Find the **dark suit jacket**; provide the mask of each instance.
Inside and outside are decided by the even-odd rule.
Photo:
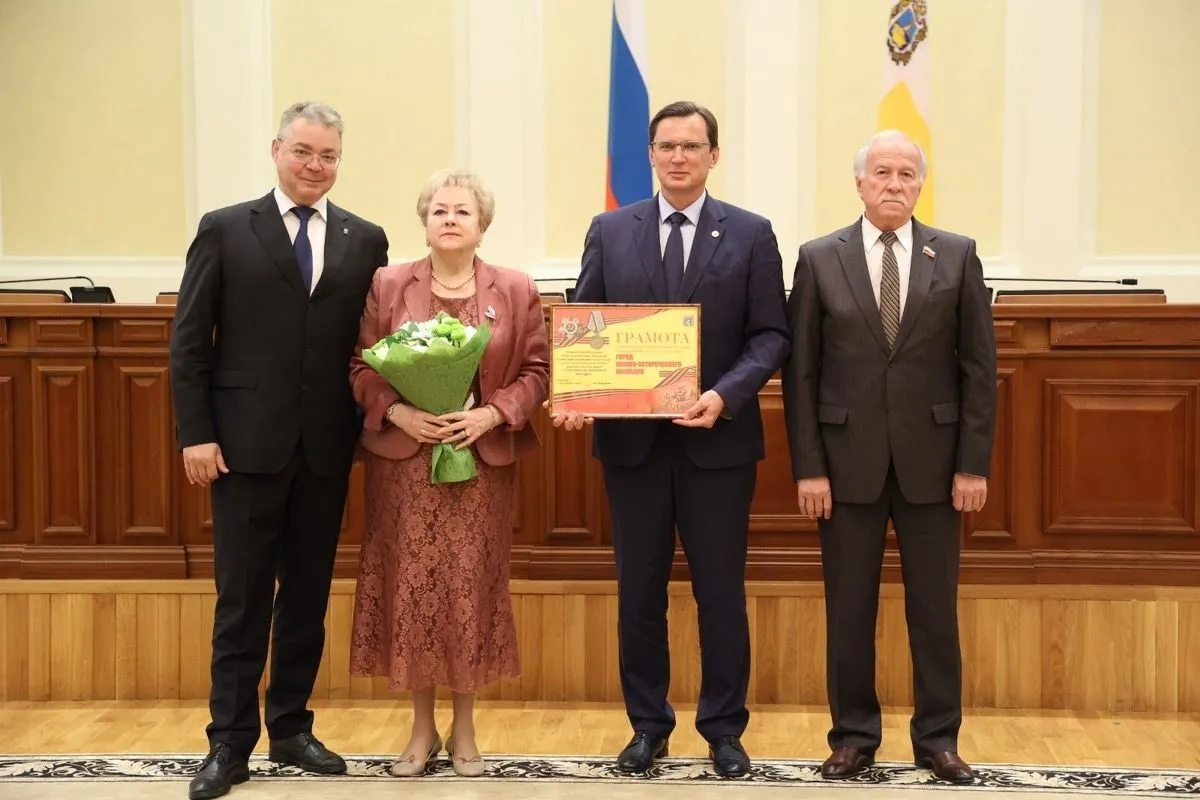
[[[303,288],[293,247],[272,192],[263,198],[205,213],[188,253],[181,283],[170,349],[170,371],[179,447],[218,442],[230,471],[266,473],[282,471],[301,440],[310,468],[323,475],[349,469],[361,425],[347,376],[364,303],[375,269],[386,263],[388,240],[381,228],[329,203],[323,272],[311,298]]]
[[[954,472],[988,476],[995,430],[996,353],[990,304],[974,240],[913,222],[913,248],[907,297],[893,352],[889,353],[866,262],[860,222],[801,246],[789,302],[794,347],[782,381],[794,478],[829,476],[834,502],[867,503],[879,498],[891,461],[905,499],[915,504],[949,501]]]
[[[767,219],[708,196],[702,207],[683,282],[683,302],[701,305],[701,390],[714,389],[725,402],[725,413],[710,430],[674,427],[689,458],[700,468],[717,468],[752,463],[765,457],[758,392],[788,357],[789,345],[781,262],[776,238]],[[587,233],[580,274],[573,299],[577,303],[667,303],[659,234],[658,201],[656,197],[596,216]],[[662,423],[643,420],[597,420],[594,424],[594,455],[604,462],[628,467],[643,462]]]
[[[548,394],[549,353],[546,326],[539,292],[531,278],[524,273],[487,264],[476,257],[476,300],[481,322],[489,322],[492,332],[479,367],[480,405],[493,405],[505,422],[478,439],[473,446],[481,459],[491,466],[507,466],[538,447],[538,437],[530,421]],[[421,445],[398,428],[383,423],[387,407],[400,397],[387,381],[361,359],[361,350],[372,346],[407,322],[428,320],[432,297],[432,263],[428,257],[419,261],[392,265],[377,271],[361,321],[358,346],[350,368],[354,395],[366,412],[362,446],[374,454],[398,460],[414,456]]]

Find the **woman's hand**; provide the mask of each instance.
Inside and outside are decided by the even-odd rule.
[[[493,406],[485,406],[465,411],[457,411],[442,415],[438,418],[444,425],[442,442],[447,443],[456,443],[455,450],[460,450],[471,445],[482,436],[499,425],[503,421],[498,411]]]
[[[446,432],[446,423],[438,417],[405,404],[398,403],[389,408],[387,418],[390,423],[418,442],[428,444],[437,444],[442,442]]]

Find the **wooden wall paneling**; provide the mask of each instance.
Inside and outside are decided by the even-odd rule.
[[[6,701],[26,699],[28,695],[29,653],[29,594],[0,594],[0,652],[3,656],[0,666],[0,699]]]
[[[28,596],[26,613],[28,622],[26,629],[27,651],[23,655],[28,667],[23,672],[26,682],[24,688],[26,694],[18,699],[33,701],[45,701],[51,698],[52,653],[50,643],[50,594],[37,594]]]
[[[91,461],[94,450],[94,428],[91,410],[93,366],[89,359],[37,359],[32,363],[33,461],[35,543],[41,545],[83,545],[96,543],[93,509],[94,472]]]
[[[339,540],[335,558],[334,578],[353,578],[357,573],[365,520],[365,464],[357,458],[352,466],[346,501],[339,533]],[[211,541],[211,493],[205,492],[209,508],[208,536]]]
[[[1110,587],[981,587],[964,587],[959,623],[964,661],[964,702],[967,708],[1034,708],[1113,712],[1200,712],[1200,681],[1193,656],[1200,642],[1200,590],[1193,588],[1151,590]],[[0,584],[0,690],[4,700],[203,700],[207,698],[213,594],[206,581],[12,581]],[[517,581],[513,587],[522,675],[487,688],[480,697],[515,701],[620,702],[615,587],[610,583]],[[825,704],[824,615],[819,585],[774,583],[750,585],[748,602],[752,647],[751,703]],[[327,619],[326,650],[314,696],[321,699],[404,697],[389,690],[386,679],[349,675],[353,582],[336,582]],[[876,636],[877,684],[882,704],[894,708],[912,704],[912,677],[901,587],[887,586],[882,593]],[[695,605],[687,586],[673,585],[668,619],[672,669],[671,702],[694,705],[699,692],[700,667]]]
[[[1177,652],[1180,656],[1177,661],[1178,666],[1177,693],[1177,707],[1181,709],[1200,710],[1200,671],[1197,654],[1200,654],[1200,601],[1179,602]],[[1160,703],[1170,700],[1170,696],[1165,693],[1161,696]],[[1158,664],[1165,664],[1168,659],[1162,658]]]
[[[129,364],[118,360],[113,366],[118,385],[114,426],[119,433],[116,451],[115,473],[118,477],[117,494],[119,513],[115,532],[119,543],[130,545],[179,543],[171,518],[172,498],[171,465],[175,453],[173,429],[170,416],[170,399],[167,366]]]
[[[542,425],[547,434],[543,438],[547,471],[542,475],[530,475],[531,479],[540,481],[545,503],[549,508],[549,522],[539,544],[551,546],[557,544],[576,546],[599,545],[601,539],[596,510],[595,484],[593,480],[599,470],[591,453],[591,430],[569,432],[549,425]]]
[[[211,661],[211,639],[214,619],[215,593],[193,593],[180,595],[179,616],[180,635],[179,654],[179,699],[199,700],[208,698],[211,679],[210,665]]]
[[[96,394],[104,400],[97,402],[95,468],[96,492],[101,501],[97,507],[98,539],[101,544],[131,547],[152,545],[177,547],[180,543],[175,511],[176,499],[173,471],[177,457],[171,413],[169,383],[166,364],[150,364],[145,359],[101,357],[96,366]]]
[[[1200,321],[1186,318],[1144,319],[1101,320],[1091,319],[1050,320],[1049,341],[1055,347],[1125,348],[1132,347],[1200,347]]]
[[[1199,350],[1192,331],[1200,322],[1200,306],[1013,306],[994,308],[1000,366],[998,427],[991,501],[985,511],[964,521],[963,583],[1090,583],[1189,585],[1200,579],[1200,427],[1196,421]],[[187,486],[175,444],[166,365],[172,306],[0,305],[0,576],[45,577],[212,576],[211,515],[208,490]],[[519,579],[611,579],[615,573],[602,469],[591,455],[591,432],[556,432],[540,414],[533,422],[544,446],[518,466],[518,501],[513,533],[512,574]],[[820,559],[815,524],[797,515],[778,378],[760,393],[767,447],[752,508],[747,575],[752,580],[820,580]],[[363,526],[362,465],[355,467],[341,534],[336,575],[354,576]],[[897,551],[891,538],[885,557],[884,581],[899,581]],[[688,577],[679,553],[672,578]]]
[[[9,356],[0,345],[0,578],[19,575],[22,548],[33,541],[32,490],[32,431],[29,423],[31,415],[30,365],[27,359]]]
[[[510,576],[520,578],[529,578],[531,556],[541,542],[543,532],[550,528],[554,494],[546,484],[553,481],[549,441],[544,420],[536,417],[528,422],[539,435],[542,445],[538,450],[519,461],[516,466],[515,508],[512,523],[512,538],[510,568]]]
[[[968,549],[1012,549],[1017,545],[1013,523],[1013,492],[1018,463],[1022,455],[1016,450],[1014,438],[1016,407],[1014,396],[1018,370],[1017,366],[1000,366],[998,370],[995,432],[995,443],[993,448],[986,503],[983,511],[964,515],[964,547]]]
[[[181,455],[176,454],[173,480],[177,490],[177,526],[186,551],[188,577],[213,577],[212,532],[212,516],[210,488],[190,485],[183,472]]]
[[[1044,535],[1069,542],[1071,537],[1113,533],[1132,535],[1144,533],[1192,539],[1191,548],[1200,529],[1196,500],[1196,453],[1200,451],[1196,411],[1200,402],[1200,381],[1124,378],[1119,380],[1095,378],[1053,378],[1046,381]],[[1130,462],[1140,464],[1136,472],[1123,467]]]
[[[16,529],[17,519],[16,500],[17,496],[16,481],[17,474],[16,461],[16,393],[14,389],[15,379],[10,375],[0,375],[0,531],[1,541],[8,541]]]
[[[819,548],[815,522],[802,518],[799,514],[797,495],[791,469],[791,460],[784,413],[781,379],[777,376],[772,378],[760,393],[759,399],[763,424],[765,459],[757,463],[755,496],[751,505],[750,540],[756,548]]]

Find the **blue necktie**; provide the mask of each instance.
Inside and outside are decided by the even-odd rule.
[[[667,302],[672,303],[682,302],[682,285],[685,266],[684,249],[681,228],[682,223],[686,221],[686,216],[681,212],[676,211],[669,215],[667,221],[673,226],[668,236],[663,256],[663,267],[666,280],[667,292]]]
[[[301,226],[294,242],[294,251],[299,266],[302,285],[311,293],[313,272],[313,255],[311,243],[309,239],[307,226],[310,217],[317,212],[314,208],[298,206],[291,210],[298,218]]]

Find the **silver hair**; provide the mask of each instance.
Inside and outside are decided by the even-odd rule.
[[[333,108],[323,103],[315,101],[303,101],[292,104],[284,111],[281,117],[277,136],[282,139],[294,121],[301,118],[313,123],[334,128],[340,136],[344,133],[344,125],[341,117]]]
[[[853,164],[855,177],[860,179],[866,176],[866,166],[868,155],[872,146],[878,141],[886,139],[898,139],[910,143],[916,148],[919,158],[919,175],[921,182],[925,180],[927,172],[927,160],[922,148],[906,134],[898,130],[884,130],[875,134],[856,153]]]

